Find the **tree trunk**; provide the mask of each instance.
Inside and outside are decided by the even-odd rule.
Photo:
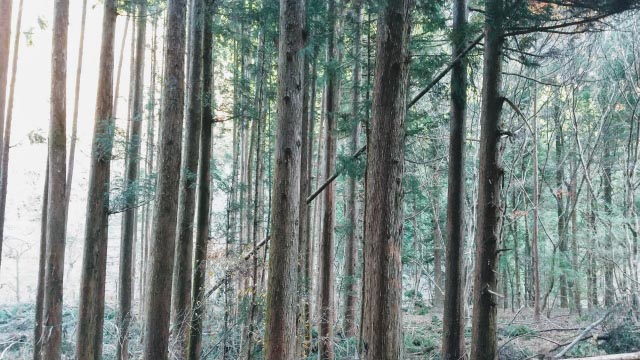
[[[335,277],[334,264],[335,255],[334,250],[335,204],[335,183],[331,183],[324,192],[324,209],[322,217],[322,233],[320,242],[321,254],[319,272],[321,279],[319,283],[320,289],[320,296],[319,303],[320,307],[319,360],[331,360],[335,357],[333,342],[333,325],[335,316],[334,301],[334,281]],[[338,72],[339,52],[336,42],[337,24],[336,0],[329,0],[327,4],[328,10],[329,31],[327,41],[327,89],[325,105],[326,127],[325,162],[325,176],[330,176],[335,172],[336,160],[336,148],[337,144],[336,133],[340,99],[339,89],[340,85]]]
[[[117,71],[115,82],[113,100],[113,106],[112,110],[114,121],[117,116],[117,112],[120,84],[124,53],[128,31],[130,19],[131,18],[127,16],[126,18],[124,31],[120,48],[120,53],[118,62]]]
[[[1,167],[0,210],[0,260],[2,256],[2,240],[4,237],[4,230],[6,210],[6,201],[8,186],[8,172],[9,158],[13,112],[16,79],[20,44],[21,28],[23,4],[23,0],[20,0],[18,10],[16,26],[16,31],[14,40],[12,66],[12,73],[9,91],[9,96],[6,105],[6,115],[4,133],[4,141],[0,142],[3,146],[1,156]]]
[[[11,24],[12,10],[12,0],[0,0],[0,149],[4,149],[2,135],[4,131],[6,98],[6,93],[8,77],[8,70],[10,47]],[[2,251],[3,237],[0,237],[0,265],[2,258]]]
[[[534,92],[534,115],[532,119],[533,135],[533,149],[532,153],[533,163],[533,210],[532,229],[531,252],[531,257],[532,265],[531,265],[533,285],[534,318],[536,322],[540,321],[540,291],[539,268],[539,263],[538,250],[539,252],[538,237],[539,207],[539,192],[538,157],[538,139],[537,108],[537,92]]]
[[[200,146],[198,182],[198,202],[196,227],[195,250],[192,287],[192,299],[193,309],[191,313],[191,323],[188,348],[188,360],[200,360],[202,349],[202,331],[205,309],[205,301],[204,297],[206,283],[207,251],[209,232],[209,218],[211,195],[210,167],[212,139],[213,115],[213,61],[212,53],[213,9],[214,0],[204,0],[202,63],[202,127],[200,135]]]
[[[112,110],[115,24],[116,26],[117,5],[115,0],[105,1],[102,28],[102,41],[99,67],[99,78],[92,145],[92,149],[86,220],[79,309],[76,353],[77,359],[96,359],[101,357],[103,328],[104,298],[107,254],[109,201],[108,197],[109,189],[110,166],[114,121]]]
[[[44,296],[44,284],[46,261],[46,232],[48,203],[49,167],[49,161],[47,157],[47,162],[45,174],[44,190],[43,192],[41,213],[40,246],[37,285],[35,307],[34,342],[33,360],[42,360],[41,348],[42,349]]]
[[[81,24],[77,67],[76,72],[75,87],[74,104],[69,152],[69,157],[67,173],[66,197],[65,212],[68,214],[69,203],[74,170],[75,154],[77,139],[77,125],[79,108],[80,90],[81,78],[83,61],[84,45],[86,22],[87,0],[83,0]]]
[[[300,138],[301,134],[303,93],[302,88],[305,39],[305,0],[280,0],[280,25],[278,71],[277,112],[274,174],[273,183],[273,195],[271,207],[271,244],[270,248],[265,333],[265,360],[292,360],[297,357],[296,346],[297,263],[298,259],[298,228],[300,197]]]
[[[357,224],[358,210],[356,197],[357,193],[357,184],[355,176],[349,176],[347,183],[347,198],[346,211],[348,222],[348,235],[345,246],[344,280],[345,284],[344,297],[344,316],[343,325],[345,336],[350,337],[356,337],[356,318],[358,294],[356,272],[358,260],[357,233],[358,228]],[[351,128],[349,142],[349,150],[351,154],[355,153],[359,148],[358,144],[360,128],[360,105],[361,67],[361,25],[362,19],[361,0],[355,0],[353,4],[352,14],[354,30],[353,35],[353,66],[352,81]]]
[[[465,357],[464,330],[464,275],[463,268],[465,233],[465,170],[467,87],[467,63],[464,59],[452,68],[451,75],[450,106],[451,110],[450,121],[449,163],[448,178],[446,241],[446,265],[445,293],[443,319],[443,331],[442,356],[444,360],[459,359]],[[453,14],[453,29],[452,58],[458,57],[467,45],[466,35],[468,19],[467,0],[455,0]]]
[[[362,354],[364,360],[395,360],[403,359],[402,317],[401,312],[402,288],[402,273],[401,252],[403,221],[403,197],[402,182],[404,171],[404,152],[406,99],[409,59],[408,48],[410,29],[410,18],[411,0],[395,0],[381,6],[378,21],[377,49],[371,123],[368,144],[366,187],[366,196],[364,263],[367,274],[364,278],[362,333]]]
[[[610,130],[606,127],[604,138],[604,147],[602,172],[604,205],[606,233],[604,241],[605,260],[604,269],[604,282],[605,286],[604,301],[605,307],[610,307],[614,305],[615,299],[614,277],[613,260],[614,262],[613,251],[612,212],[612,194],[613,190],[612,183],[612,160]]]
[[[591,192],[587,192],[589,207],[588,218],[587,218],[589,229],[589,249],[587,255],[588,262],[587,279],[588,310],[592,310],[598,307],[597,274],[597,257],[595,252],[597,248],[597,242],[595,237],[596,231],[596,218],[597,202],[594,196],[591,195]]]
[[[578,233],[577,210],[577,203],[578,199],[577,188],[577,164],[573,166],[569,192],[572,210],[570,219],[571,221],[571,247],[572,257],[571,262],[573,271],[572,280],[572,285],[574,305],[576,311],[580,316],[582,312],[581,303],[581,293],[579,277],[576,275],[580,273],[580,264],[578,258]]]
[[[567,239],[567,228],[568,224],[567,213],[565,210],[564,171],[563,155],[564,149],[564,144],[562,128],[558,105],[554,106],[555,135],[556,185],[555,198],[556,198],[558,222],[557,221],[558,243],[560,254],[560,261],[559,265],[560,269],[559,283],[560,297],[560,308],[568,308],[568,288],[566,270],[568,256]]]
[[[51,89],[51,101],[49,140],[49,184],[47,230],[47,255],[45,279],[44,317],[43,342],[43,358],[48,359],[57,359],[61,358],[62,328],[62,317],[63,289],[66,217],[64,206],[65,202],[66,178],[66,92],[67,42],[69,11],[69,5],[68,0],[55,0],[54,7]]]
[[[164,65],[161,126],[159,144],[157,187],[153,215],[153,231],[150,241],[149,273],[147,279],[144,336],[144,360],[162,360],[168,358],[169,332],[171,305],[172,273],[174,261],[176,233],[178,196],[181,167],[182,129],[184,97],[184,67],[186,0],[169,0],[167,5],[166,46]]]
[[[134,70],[132,75],[133,79],[133,93],[131,118],[126,167],[125,172],[125,210],[122,220],[122,231],[120,247],[119,289],[118,338],[116,360],[128,360],[128,348],[129,328],[132,317],[132,295],[134,274],[132,270],[133,265],[134,239],[136,216],[138,184],[141,137],[141,127],[144,114],[143,93],[144,81],[146,26],[147,14],[146,0],[138,1],[137,29]]]
[[[473,301],[472,341],[470,360],[494,360],[497,356],[497,305],[498,249],[502,211],[501,192],[504,171],[501,156],[501,115],[503,100],[501,93],[501,70],[503,38],[503,23],[504,9],[503,0],[487,0],[486,6],[484,55],[479,160],[478,202],[477,217],[476,251]]]
[[[201,80],[202,62],[203,10],[204,5],[203,0],[191,0],[190,6],[189,43],[188,58],[187,113],[183,155],[182,160],[178,214],[178,230],[175,252],[175,260],[173,272],[172,319],[173,355],[179,359],[187,358],[191,304],[191,291],[193,236],[195,201],[198,166],[200,133],[202,122],[202,84]]]

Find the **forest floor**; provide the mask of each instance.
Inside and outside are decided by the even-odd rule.
[[[580,336],[580,341],[568,351],[564,357],[583,357],[640,351],[640,325],[628,311],[620,308],[607,314],[607,310],[583,311],[581,315],[566,309],[555,309],[550,313],[543,313],[539,322],[534,321],[533,309],[527,308],[510,310],[498,309],[498,337],[499,359],[517,360],[547,358],[559,353],[576,338]],[[442,309],[433,308],[424,315],[405,314],[405,341],[409,359],[438,359],[442,332]],[[470,345],[471,337],[470,319],[467,319],[465,330],[467,349]],[[582,334],[585,328],[606,316],[605,319],[590,332]]]
[[[619,308],[611,312],[601,309],[589,312],[585,311],[580,315],[573,313],[566,309],[559,309],[544,314],[539,322],[534,321],[533,312],[528,307],[513,311],[500,309],[498,313],[498,345],[500,353],[499,359],[510,360],[518,360],[542,358],[557,354],[576,338],[582,335],[581,339],[564,357],[582,357],[640,351],[640,324],[633,317],[629,310]],[[442,309],[426,308],[415,309],[418,314],[404,313],[406,355],[406,359],[438,359],[441,345],[442,327]],[[32,349],[32,339],[34,308],[31,304],[0,307],[0,359],[29,359]],[[115,347],[111,345],[115,339],[115,310],[107,307],[105,315],[105,336],[104,359],[110,359],[115,357]],[[64,353],[71,355],[74,347],[72,339],[74,339],[76,308],[65,308],[64,321],[65,340],[63,344]],[[353,359],[355,347],[354,343],[339,340],[335,347],[348,351],[336,351],[341,359]],[[606,316],[590,333],[581,334],[585,328]],[[470,320],[467,318],[466,337],[468,349],[470,343]]]

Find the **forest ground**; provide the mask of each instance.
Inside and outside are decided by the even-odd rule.
[[[539,322],[535,322],[532,309],[528,308],[510,310],[498,309],[498,331],[500,359],[533,359],[555,354],[581,334],[586,327],[605,316],[606,310],[583,311],[582,316],[565,309],[556,309],[549,314],[545,312]],[[640,323],[627,311],[621,309],[610,313],[602,323],[597,326],[567,353],[566,357],[580,357],[640,351]],[[442,327],[442,309],[425,307],[416,310],[416,314],[404,313],[406,355],[406,359],[438,359]],[[32,304],[17,305],[0,307],[0,359],[31,359],[34,308]],[[114,341],[116,312],[113,308],[107,308],[105,312],[105,359],[111,359],[110,354],[115,355]],[[71,357],[74,347],[68,339],[74,339],[76,308],[66,308],[64,314],[65,341],[63,343],[63,352]],[[466,326],[468,348],[470,339],[470,322]]]

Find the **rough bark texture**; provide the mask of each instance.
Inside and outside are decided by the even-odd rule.
[[[614,263],[615,259],[613,255],[613,247],[612,212],[612,197],[613,193],[612,180],[612,166],[613,162],[611,150],[611,140],[609,137],[611,133],[610,128],[605,128],[605,136],[602,164],[602,172],[603,194],[606,230],[606,235],[604,241],[604,249],[605,253],[604,258],[604,303],[605,307],[610,307],[614,305],[615,299],[614,276]]]
[[[319,351],[319,360],[329,360],[335,357],[334,351],[333,330],[335,314],[334,304],[335,254],[334,238],[335,218],[335,183],[331,182],[324,191],[324,206],[322,218],[322,233],[320,241],[320,259],[319,264],[320,288]],[[336,133],[340,99],[339,89],[338,66],[339,52],[336,42],[336,0],[328,0],[329,29],[327,44],[327,67],[326,71],[327,83],[327,90],[325,104],[326,127],[325,160],[325,176],[330,176],[334,174],[336,165],[336,150],[337,142]]]
[[[465,234],[465,156],[467,93],[467,63],[464,59],[452,68],[451,77],[451,98],[449,158],[446,232],[447,236],[446,247],[446,271],[443,322],[442,358],[445,360],[460,359],[465,356],[464,329],[464,274],[463,269]],[[465,36],[467,29],[467,0],[456,0],[454,4],[453,17],[453,50],[452,57],[456,58],[465,48],[467,42]]]
[[[116,359],[128,360],[128,346],[129,328],[132,317],[133,280],[134,276],[133,270],[134,236],[136,230],[137,191],[137,183],[139,170],[141,139],[141,127],[144,114],[144,102],[143,98],[145,57],[146,25],[147,15],[146,0],[138,2],[137,27],[134,70],[133,75],[133,94],[129,136],[126,167],[124,177],[126,198],[125,211],[122,218],[122,223],[120,249],[119,285],[118,298],[119,305],[118,318],[118,338]]]
[[[501,195],[503,174],[501,154],[501,137],[500,120],[503,101],[501,94],[501,68],[503,37],[503,0],[487,0],[486,5],[483,84],[481,112],[481,126],[479,158],[476,252],[473,299],[472,343],[470,354],[470,360],[494,360],[497,356],[497,312],[498,249],[502,211]]]
[[[403,358],[402,317],[401,313],[402,281],[401,249],[403,228],[403,197],[402,182],[404,171],[404,154],[406,98],[409,57],[408,50],[411,0],[388,1],[380,10],[377,27],[378,31],[371,125],[369,131],[366,184],[366,197],[364,264],[367,273],[364,277],[362,335],[362,358],[366,360],[398,360]]]
[[[77,359],[97,359],[101,358],[107,250],[109,199],[104,195],[109,193],[110,162],[113,137],[113,115],[112,111],[113,95],[114,44],[116,17],[116,0],[109,0],[104,2],[104,14],[102,28],[102,38],[97,96],[95,113],[91,162],[87,200],[87,209],[79,309],[76,353]]]
[[[280,29],[278,67],[277,116],[275,132],[275,161],[274,165],[271,213],[271,242],[269,260],[269,273],[267,297],[265,339],[265,359],[270,360],[292,360],[297,358],[296,349],[296,324],[298,237],[298,223],[300,200],[300,152],[303,94],[302,89],[304,56],[302,51],[305,46],[305,0],[280,0]]]
[[[203,35],[202,86],[202,127],[200,135],[200,161],[198,177],[198,203],[196,224],[195,255],[193,264],[192,301],[191,323],[188,348],[188,360],[199,360],[202,350],[202,335],[203,317],[205,310],[205,286],[207,259],[207,251],[209,232],[209,218],[211,193],[210,166],[212,139],[213,113],[213,60],[212,53],[213,49],[212,38],[213,21],[212,17],[214,0],[204,0]]]
[[[344,292],[344,316],[343,329],[346,337],[356,337],[356,320],[358,292],[356,279],[357,257],[358,250],[357,243],[357,219],[358,211],[356,198],[357,188],[356,177],[350,176],[347,183],[347,199],[346,210],[348,222],[348,235],[345,245],[344,280],[345,287]],[[352,124],[349,139],[349,154],[354,154],[358,149],[360,115],[361,58],[361,24],[362,20],[361,1],[357,0],[353,2],[352,19],[354,28],[353,36],[354,40],[353,47],[353,57],[354,61],[352,77],[353,84],[352,88],[351,119]]]
[[[62,329],[62,313],[64,266],[66,214],[64,210],[66,183],[66,91],[67,43],[69,8],[69,0],[55,0],[54,5],[53,37],[51,74],[50,113],[50,124],[48,144],[49,152],[49,184],[47,230],[47,255],[45,279],[44,315],[43,342],[43,358],[48,359],[59,359],[61,355]]]
[[[43,310],[44,304],[44,285],[46,258],[46,233],[48,201],[48,189],[49,179],[48,175],[49,171],[49,162],[47,157],[47,161],[41,211],[41,224],[40,245],[37,286],[35,308],[34,341],[33,360],[38,360],[42,359],[41,349],[42,349]]]
[[[169,0],[167,6],[166,38],[162,98],[162,110],[160,136],[159,140],[158,171],[152,234],[150,239],[149,272],[147,278],[144,335],[144,360],[162,360],[168,358],[169,332],[171,305],[172,273],[174,262],[177,216],[177,209],[181,159],[184,94],[184,67],[186,0]]]
[[[178,209],[178,229],[173,277],[172,312],[172,352],[177,358],[182,359],[187,358],[191,304],[191,285],[194,221],[196,186],[198,167],[200,132],[202,124],[202,87],[201,78],[202,68],[203,0],[191,0],[190,7],[190,19],[188,60],[187,109],[186,127],[182,163]]]

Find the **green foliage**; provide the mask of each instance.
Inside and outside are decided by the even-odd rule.
[[[529,335],[533,335],[537,333],[534,329],[527,327],[529,326],[518,324],[520,325],[510,325],[500,330],[503,336],[511,337],[515,337]]]
[[[413,331],[407,333],[404,337],[404,342],[407,354],[428,354],[438,351],[439,334],[432,332],[428,331],[423,328],[418,328]]]
[[[608,333],[606,340],[600,343],[599,348],[604,350],[608,354],[612,354],[632,352],[640,351],[640,333],[636,327],[629,321],[625,321],[623,324],[615,328]]]

